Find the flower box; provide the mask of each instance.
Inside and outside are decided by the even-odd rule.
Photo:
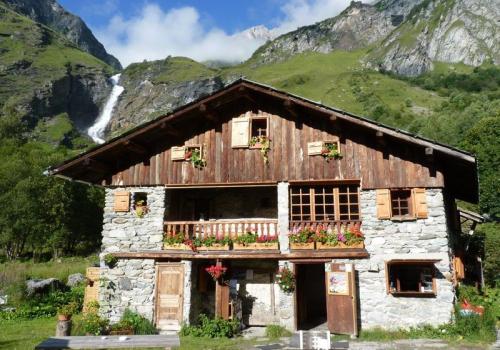
[[[315,248],[315,242],[311,242],[309,243],[290,243],[290,248],[293,250],[314,250]]]
[[[202,246],[195,248],[199,251],[227,251],[230,249],[229,245],[225,245],[219,244],[216,243],[211,246]]]
[[[192,249],[188,246],[182,243],[178,244],[163,244],[163,250],[190,250]]]
[[[273,242],[271,243],[249,243],[245,245],[240,243],[233,243],[233,250],[278,250],[279,248],[278,242]]]
[[[316,242],[316,249],[321,250],[337,249],[356,248],[364,248],[364,242],[360,242],[355,244],[350,245],[346,245],[345,243],[340,242],[336,245],[331,245],[326,243]]]

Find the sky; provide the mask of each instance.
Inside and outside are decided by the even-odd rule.
[[[350,4],[349,0],[189,0],[59,0],[60,4],[69,11],[81,17],[108,51],[120,60],[124,67],[131,63],[146,60],[162,59],[168,56],[185,56],[200,61],[214,60],[230,62],[239,62],[245,60],[261,45],[265,43],[265,38],[252,38],[242,32],[251,27],[263,25],[272,31],[274,35],[282,34],[302,26],[314,23],[338,14]]]

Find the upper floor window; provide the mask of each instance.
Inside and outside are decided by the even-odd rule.
[[[290,186],[290,217],[292,221],[332,221],[345,220],[347,221],[360,219],[359,202],[359,189],[358,185],[342,185],[338,186],[328,185],[318,185],[314,186]]]
[[[391,190],[390,194],[391,196],[391,201],[392,217],[395,218],[399,217],[402,218],[413,218],[412,214],[411,191],[409,190]]]
[[[427,218],[428,214],[426,198],[426,190],[423,188],[413,188],[411,189],[399,188],[397,189],[379,189],[376,191],[377,217],[380,219],[403,220],[414,220],[418,218]]]
[[[251,137],[251,138],[256,137],[260,137],[262,136],[267,137],[268,135],[268,118],[266,117],[253,117],[250,119]]]

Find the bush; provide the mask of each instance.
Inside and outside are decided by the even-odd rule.
[[[230,338],[238,334],[240,330],[240,324],[239,320],[226,320],[219,318],[211,319],[202,313],[199,317],[199,325],[183,325],[180,332],[180,336],[208,337],[213,338],[219,338],[223,337]]]
[[[86,313],[81,320],[79,324],[76,328],[81,330],[85,334],[95,335],[95,336],[104,334],[107,332],[109,325],[109,320],[101,318],[98,314],[98,312],[94,310]]]
[[[268,338],[275,339],[291,335],[291,332],[279,325],[268,325],[267,324],[265,333]]]
[[[135,335],[146,335],[157,334],[157,330],[151,322],[147,319],[141,315],[128,309],[126,309],[120,321],[120,325],[124,327],[129,327],[133,329]]]
[[[43,296],[36,296],[27,300],[17,308],[15,312],[0,312],[0,319],[28,319],[48,317],[52,317],[56,315],[59,309],[66,305],[71,304],[75,314],[82,309],[84,293],[84,286],[77,286],[66,292],[60,291],[55,291]]]

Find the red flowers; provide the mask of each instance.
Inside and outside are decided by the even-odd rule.
[[[217,280],[226,273],[227,269],[228,268],[216,265],[212,265],[206,268],[205,267],[205,271],[209,273],[212,277],[215,280],[213,281]]]
[[[276,242],[278,241],[278,237],[277,235],[273,235],[267,236],[262,235],[257,237],[256,240],[257,243],[269,243]]]

